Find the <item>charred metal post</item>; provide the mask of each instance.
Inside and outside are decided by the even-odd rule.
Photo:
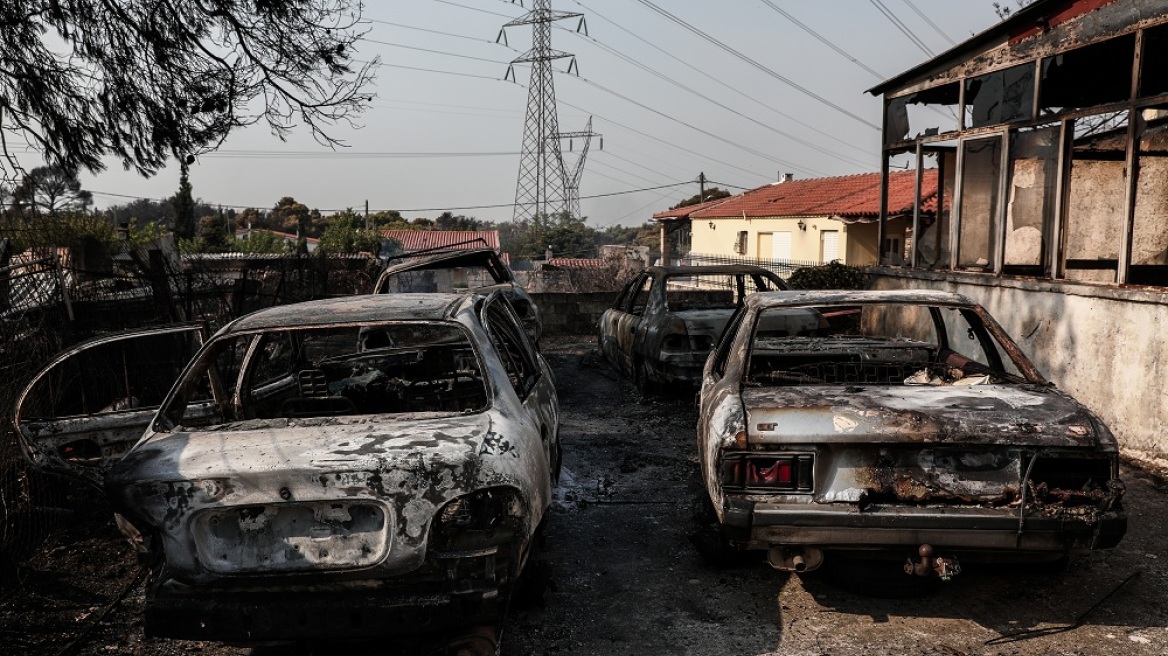
[[[1124,219],[1117,265],[1116,282],[1123,285],[1128,281],[1134,235],[1135,209],[1139,171],[1139,158],[1138,153],[1144,125],[1141,111],[1136,105],[1136,99],[1139,93],[1141,77],[1141,63],[1144,52],[1144,30],[1135,33],[1135,48],[1131,78],[1131,91],[1128,102],[1127,146],[1125,156]]]

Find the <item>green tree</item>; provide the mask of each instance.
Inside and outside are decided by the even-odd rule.
[[[33,169],[25,175],[21,183],[12,191],[12,202],[14,206],[31,214],[56,216],[62,213],[73,213],[85,211],[92,203],[92,193],[83,189],[76,173],[70,172],[58,166],[41,166]]]
[[[273,229],[297,235],[302,238],[310,236],[311,212],[308,207],[289,196],[281,198],[267,214],[267,224]]]
[[[288,252],[289,248],[284,240],[265,230],[255,230],[236,241],[236,251],[247,253],[281,253]]]
[[[195,229],[195,204],[192,192],[192,187],[189,181],[189,168],[186,162],[182,162],[180,173],[180,182],[178,191],[172,198],[172,203],[174,214],[174,234],[180,239],[190,239],[194,237]]]
[[[350,208],[332,216],[328,226],[321,235],[318,245],[318,251],[326,253],[349,253],[366,252],[377,253],[380,248],[380,240],[376,233],[364,230],[365,221],[363,216],[358,214]]]
[[[15,178],[25,143],[30,143],[38,158],[67,171],[102,171],[106,155],[147,176],[157,172],[171,156],[186,158],[217,147],[232,129],[262,122],[281,138],[299,123],[308,127],[319,141],[336,142],[325,131],[338,121],[350,121],[367,105],[371,95],[364,91],[378,58],[354,68],[355,45],[364,32],[360,0],[256,0],[245,2],[221,0],[5,0],[0,5],[0,108],[0,129],[7,134],[0,159],[0,178]]]
[[[443,213],[434,220],[434,228],[438,230],[477,231],[485,229],[486,223],[473,217],[468,217],[461,215],[454,215],[448,211]]]
[[[194,243],[194,248],[197,252],[210,253],[231,252],[236,250],[234,237],[230,234],[226,215],[222,210],[217,213],[202,217],[199,221],[199,234]]]

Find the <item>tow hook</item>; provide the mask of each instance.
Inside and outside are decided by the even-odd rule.
[[[934,551],[932,546],[928,544],[923,544],[918,548],[919,562],[914,562],[911,558],[907,559],[904,568],[905,574],[927,577],[935,574],[943,581],[948,581],[961,573],[961,566],[957,559],[953,557],[933,556]]]

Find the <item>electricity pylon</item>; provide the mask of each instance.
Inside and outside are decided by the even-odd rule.
[[[582,217],[579,188],[592,137],[601,137],[601,149],[603,149],[603,136],[592,131],[592,117],[589,117],[585,130],[577,132],[557,133],[556,137],[558,142],[564,139],[571,139],[582,138],[584,144],[580,155],[569,173],[567,167],[564,166],[565,173],[564,184],[567,197],[567,211],[574,217]],[[569,150],[571,150],[571,141],[569,141]],[[560,152],[562,158],[562,148]]]
[[[569,72],[575,67],[574,55],[551,48],[551,27],[554,22],[570,18],[583,18],[583,14],[551,10],[549,0],[534,0],[533,8],[528,13],[505,24],[499,38],[505,40],[505,28],[526,25],[533,25],[532,49],[513,60],[511,64],[530,63],[532,68],[513,218],[517,220],[532,219],[538,216],[552,216],[570,210],[568,206],[567,180],[560,145],[560,137],[551,61],[570,57]],[[508,76],[514,76],[513,69],[508,69]]]

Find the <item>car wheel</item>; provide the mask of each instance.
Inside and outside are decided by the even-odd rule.
[[[923,577],[906,574],[902,563],[889,560],[871,560],[855,557],[845,553],[834,552],[828,554],[821,569],[828,580],[836,587],[859,595],[879,598],[900,599],[924,596],[937,592],[944,583],[936,576]]]
[[[703,490],[695,497],[691,507],[693,526],[688,538],[706,565],[716,568],[725,568],[743,565],[756,559],[754,554],[738,547],[726,539],[708,494]]]
[[[645,397],[653,396],[656,392],[656,384],[652,381],[646,361],[642,357],[637,357],[634,362],[633,369],[633,381],[638,391]]]

